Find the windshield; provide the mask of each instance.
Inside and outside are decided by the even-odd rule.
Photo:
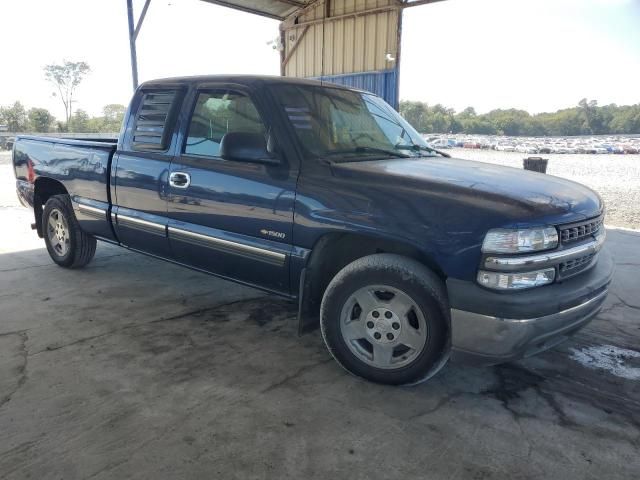
[[[322,86],[292,85],[276,85],[272,87],[278,101],[284,109],[297,136],[308,154],[318,157],[352,161],[357,158],[386,157],[432,156],[436,154],[416,131],[390,106],[380,98],[372,94]]]

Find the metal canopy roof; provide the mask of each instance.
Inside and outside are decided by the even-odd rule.
[[[283,20],[295,13],[313,4],[320,3],[325,0],[201,0],[210,3],[215,4],[279,20]],[[398,8],[403,8],[438,2],[443,0],[398,0]]]
[[[305,7],[310,4],[315,2],[315,0],[203,0],[203,1],[251,13],[279,20],[282,20],[296,11]]]

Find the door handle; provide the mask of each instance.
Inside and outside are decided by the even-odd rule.
[[[190,174],[183,172],[176,172],[178,171],[170,173],[169,182],[172,187],[184,189],[188,188],[191,182]]]

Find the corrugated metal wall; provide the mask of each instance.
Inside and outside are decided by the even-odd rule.
[[[314,77],[316,79],[328,82],[369,91],[381,97],[396,109],[398,109],[397,100],[397,73],[396,69],[384,71],[337,75]]]
[[[353,86],[368,85],[376,89],[376,93],[397,88],[398,35],[400,12],[397,0],[329,0],[329,17],[322,23],[327,6],[326,1],[321,0],[296,17],[295,21],[291,18],[282,23],[284,51],[282,73],[286,76],[313,78],[322,77],[327,78],[332,77],[339,83],[352,81],[358,84]],[[392,95],[384,94],[384,98],[394,105],[396,95],[395,90]],[[358,73],[367,75],[345,75]]]

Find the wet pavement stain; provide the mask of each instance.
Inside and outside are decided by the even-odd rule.
[[[482,394],[494,397],[506,405],[511,401],[520,398],[521,393],[531,388],[536,389],[545,381],[544,377],[515,364],[504,364],[493,367],[498,379],[497,385],[483,391]]]
[[[640,352],[633,350],[620,348],[612,345],[597,345],[580,349],[571,349],[571,354],[570,358],[587,368],[604,370],[616,376],[626,379],[640,381]]]

